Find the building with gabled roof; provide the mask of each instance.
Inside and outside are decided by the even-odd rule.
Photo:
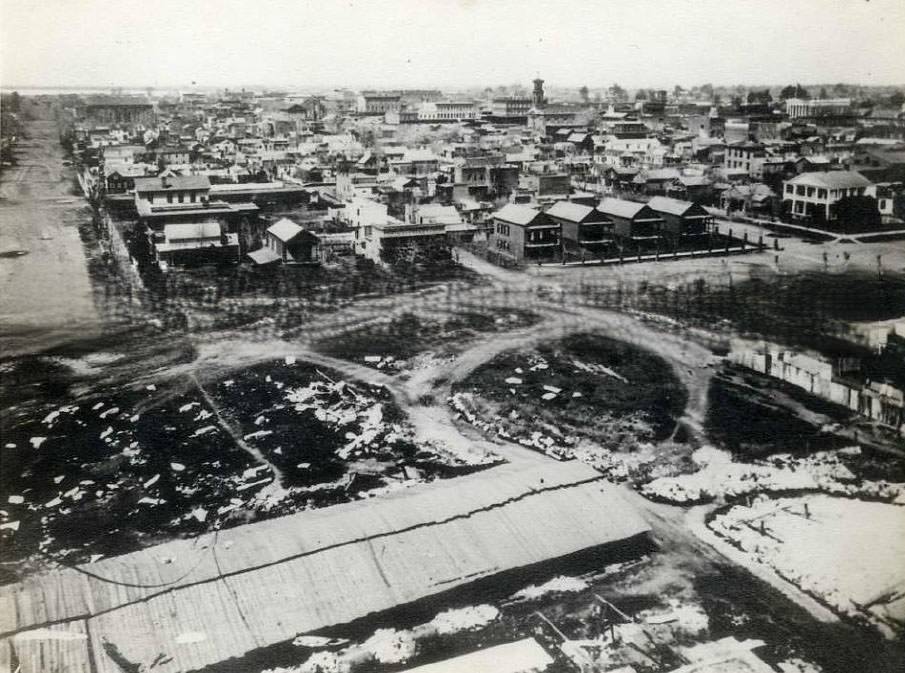
[[[279,262],[286,264],[307,264],[318,263],[320,259],[319,240],[315,234],[305,229],[288,218],[282,218],[268,228],[264,233],[261,249],[251,252],[247,255],[256,265],[264,265]]]
[[[652,198],[647,204],[649,208],[659,215],[663,220],[661,231],[665,237],[671,241],[676,246],[684,239],[706,236],[710,233],[713,223],[713,218],[700,204],[667,197],[658,196]]]
[[[783,202],[784,208],[794,220],[813,219],[825,221],[837,220],[836,205],[843,198],[857,196],[875,196],[875,190],[872,182],[859,173],[852,171],[823,171],[817,172],[803,173],[783,183]]]
[[[493,222],[489,240],[489,249],[502,256],[518,262],[527,261],[549,261],[558,259],[561,255],[560,224],[543,211],[525,205],[508,204],[492,215]]]
[[[546,214],[560,225],[560,233],[563,251],[580,255],[591,254],[595,256],[600,256],[611,246],[614,240],[613,222],[603,213],[594,207],[567,201],[559,201],[546,210]]]
[[[615,198],[606,197],[600,203],[596,208],[614,222],[613,230],[617,237],[624,243],[630,243],[636,247],[648,247],[657,245],[661,235],[661,229],[664,219],[647,204]]]

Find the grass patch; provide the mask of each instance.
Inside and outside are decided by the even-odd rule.
[[[498,423],[515,438],[528,437],[538,431],[554,440],[573,444],[583,437],[611,450],[629,450],[639,442],[659,441],[670,437],[687,401],[686,391],[667,363],[656,355],[627,343],[592,334],[578,334],[525,353],[504,353],[477,369],[470,377],[454,386],[453,393],[471,393],[478,399],[487,401],[494,416],[487,419]]]
[[[353,361],[371,357],[391,358],[397,361],[410,359],[420,353],[432,350],[452,351],[482,334],[505,331],[529,326],[538,322],[539,316],[531,312],[517,309],[513,309],[501,313],[491,314],[474,311],[460,311],[443,320],[424,319],[408,311],[383,323],[350,331],[340,336],[322,340],[315,344],[315,349],[323,353]]]

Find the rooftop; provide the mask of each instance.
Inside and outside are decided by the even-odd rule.
[[[638,215],[646,206],[646,204],[615,198],[608,198],[603,199],[598,206],[597,209],[607,215],[619,217],[625,219],[632,219]]]
[[[524,205],[512,204],[507,204],[498,211],[494,213],[494,217],[503,221],[523,226],[531,224],[541,213],[537,210]]]
[[[267,232],[283,242],[287,242],[291,240],[301,232],[303,228],[287,218],[282,218],[267,229]]]
[[[10,608],[0,613],[0,631],[14,635],[52,624],[65,631],[75,628],[89,636],[66,640],[63,647],[21,652],[23,670],[94,670],[98,673],[114,673],[121,670],[109,653],[126,662],[156,662],[155,673],[197,670],[307,633],[414,602],[510,570],[527,567],[644,535],[650,529],[620,494],[621,487],[606,482],[598,472],[578,461],[551,462],[535,465],[503,465],[466,476],[416,486],[372,498],[299,513],[167,543],[122,556],[100,560],[83,569],[67,568],[34,575],[20,583],[0,587],[0,603]],[[184,643],[185,634],[202,630],[207,638]]]
[[[176,176],[135,178],[135,193],[177,190],[209,190],[211,186],[209,178],[205,175],[198,175]]]
[[[872,182],[859,173],[852,171],[830,171],[826,172],[813,172],[803,173],[788,181],[787,184],[797,185],[798,184],[823,187],[829,189],[856,188],[871,186]]]

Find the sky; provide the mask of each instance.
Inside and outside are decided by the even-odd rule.
[[[905,84],[905,0],[146,0],[0,0],[0,86],[21,86],[190,88],[192,84],[208,86],[461,88],[529,83],[539,73],[551,86],[604,87],[616,82],[627,88],[746,84],[820,83]]]

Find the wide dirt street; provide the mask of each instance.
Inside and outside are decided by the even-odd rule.
[[[90,220],[91,210],[84,200],[71,193],[73,170],[62,166],[63,150],[58,140],[56,122],[40,120],[26,124],[27,137],[19,142],[17,149],[17,164],[6,168],[0,178],[0,352],[9,355],[41,349],[71,338],[76,334],[83,337],[96,331],[98,322],[84,250],[77,226]]]

